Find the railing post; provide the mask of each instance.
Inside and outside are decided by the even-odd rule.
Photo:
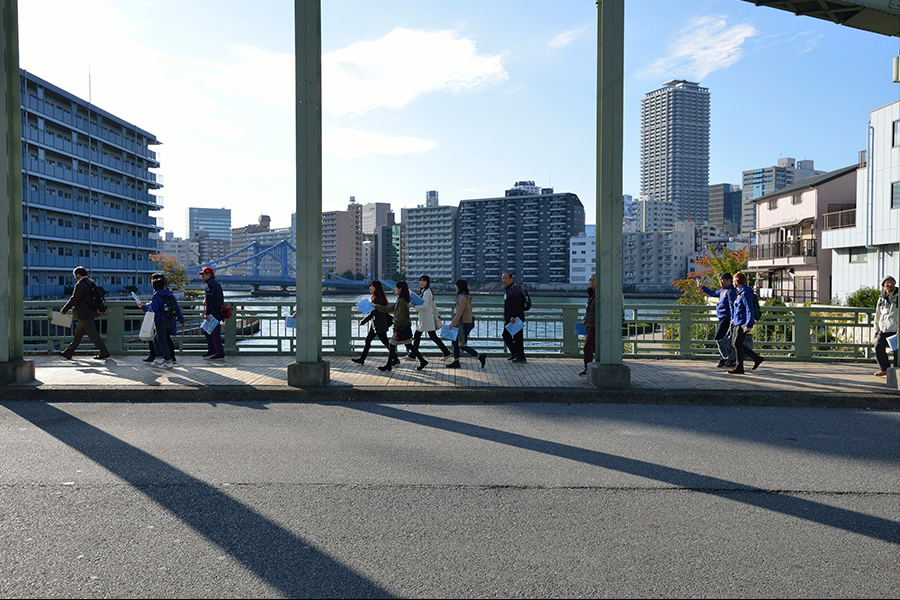
[[[679,336],[679,352],[682,357],[688,358],[692,355],[691,344],[691,328],[692,310],[687,308],[682,308],[680,311]]]
[[[335,307],[335,344],[334,354],[338,355],[349,355],[353,353],[352,336],[352,306],[337,304]]]
[[[107,308],[106,321],[107,319],[107,336],[105,342],[110,353],[113,354],[123,354],[125,350],[125,325],[124,321],[125,307],[121,304],[110,304]]]
[[[577,321],[579,306],[565,306],[562,310],[562,352],[565,357],[575,357],[579,355],[578,339],[574,332],[575,325]]]
[[[223,342],[226,351],[233,353],[237,352],[236,337],[237,339],[237,327],[238,315],[237,311],[233,311],[234,313],[231,318],[224,320],[222,331],[224,337]]]
[[[811,340],[813,333],[811,330],[811,307],[793,307],[794,325],[794,350],[796,358],[804,359],[808,359],[812,357]]]

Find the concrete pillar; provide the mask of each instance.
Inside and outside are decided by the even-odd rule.
[[[0,150],[0,160],[3,166],[0,176],[0,188],[3,192],[2,212],[0,216],[0,276],[5,281],[0,292],[0,384],[5,385],[34,379],[34,362],[23,358],[24,350],[23,312],[24,308],[22,206],[20,83],[18,54],[18,31],[17,0],[2,0],[0,44],[2,48],[3,121],[4,141]]]
[[[618,389],[630,387],[630,369],[622,363],[622,336],[621,332],[623,303],[622,290],[623,270],[622,227],[624,208],[622,184],[624,13],[624,0],[597,0],[598,14],[598,65],[597,122],[596,266],[596,336],[595,361],[588,366],[588,380],[598,388]]]
[[[297,326],[296,361],[288,366],[288,385],[298,387],[325,385],[330,378],[330,363],[322,360],[321,341],[321,272],[322,157],[321,111],[321,0],[295,0],[296,174],[296,278]]]

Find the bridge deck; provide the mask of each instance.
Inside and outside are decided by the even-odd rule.
[[[429,357],[430,363],[423,371],[416,371],[416,363],[406,361],[387,374],[375,369],[385,359],[377,357],[361,367],[345,357],[329,357],[331,379],[324,387],[299,389],[287,386],[287,368],[294,357],[281,355],[230,356],[220,361],[207,361],[196,355],[181,355],[173,370],[161,370],[141,361],[142,356],[116,356],[103,362],[79,354],[71,361],[47,355],[28,357],[35,361],[37,381],[0,388],[0,399],[86,400],[196,400],[215,401],[244,400],[310,400],[449,401],[507,402],[538,400],[544,401],[607,402],[804,405],[900,408],[900,391],[887,388],[885,377],[873,377],[874,365],[858,363],[807,363],[767,361],[757,370],[742,376],[729,375],[709,361],[625,359],[631,373],[631,389],[622,391],[600,391],[579,375],[583,364],[580,359],[532,358],[525,364],[514,364],[500,357],[489,358],[485,370],[472,358],[461,359],[462,369],[447,369],[439,357]]]

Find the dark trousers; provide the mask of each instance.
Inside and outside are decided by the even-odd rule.
[[[79,319],[75,327],[72,341],[62,353],[66,356],[71,358],[74,354],[82,339],[86,334],[99,352],[99,356],[108,356],[109,352],[97,330],[93,319]]]
[[[720,318],[715,337],[721,359],[727,362],[735,362],[735,350],[732,341],[732,335],[730,329],[731,327],[730,318]]]
[[[516,333],[514,336],[510,335],[504,326],[503,333],[503,338],[504,342],[509,349],[512,356],[517,357],[525,358],[524,353],[524,329]]]
[[[586,370],[589,363],[593,361],[595,352],[595,327],[586,327],[587,334],[586,335],[584,345],[584,365]]]
[[[391,346],[387,337],[386,332],[378,332],[371,326],[366,337],[363,350],[360,356],[360,359],[365,360],[369,352],[372,341],[377,337],[384,345],[384,346],[390,350]]]
[[[407,343],[405,346],[409,354],[423,363],[427,362],[418,350],[413,343]],[[389,357],[386,366],[389,367],[398,360],[397,353],[397,346],[393,344],[389,344]]]
[[[172,337],[172,333],[170,330],[166,335],[167,341],[167,345],[173,360],[175,359],[175,348],[174,343]],[[150,358],[155,359],[158,355],[155,350],[155,346],[153,341],[148,343],[149,346]]]
[[[174,322],[170,321],[165,321],[156,325],[156,329],[152,343],[154,348],[154,357],[160,357],[166,361],[171,361],[174,356],[174,345],[171,338]]]
[[[460,349],[474,357],[478,358],[479,353],[468,345],[460,346],[456,340],[452,340],[453,354],[454,361],[460,357]],[[469,334],[474,327],[474,323],[463,323],[459,324],[464,328],[465,336],[467,341]]]
[[[887,355],[889,346],[886,339],[896,334],[896,332],[880,332],[876,337],[876,341],[874,347],[880,371],[886,371],[891,365]],[[900,359],[900,350],[893,351],[893,366],[895,367],[900,366],[898,359]]]
[[[435,331],[428,331],[429,338],[438,346],[444,357],[448,356],[450,352]],[[418,350],[423,333],[422,331],[417,330],[414,335],[413,345]]]
[[[208,354],[220,357],[224,357],[225,353],[221,334],[222,325],[220,321],[216,326],[211,334],[203,330],[203,332],[206,338],[208,346]]]
[[[738,370],[743,370],[743,365],[745,356],[749,357],[755,362],[761,357],[748,345],[745,344],[747,334],[744,327],[736,325],[732,327],[732,342],[736,352],[737,359],[735,369]]]

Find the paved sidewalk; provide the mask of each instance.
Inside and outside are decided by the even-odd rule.
[[[172,370],[161,370],[142,361],[143,355],[124,355],[101,361],[78,354],[71,362],[56,356],[28,356],[35,361],[37,381],[0,388],[0,399],[89,400],[249,400],[265,398],[283,400],[353,400],[458,402],[463,401],[488,402],[533,401],[687,404],[735,404],[833,406],[900,409],[900,391],[887,389],[885,378],[873,377],[875,366],[867,363],[806,363],[770,360],[743,376],[729,375],[712,361],[685,360],[625,359],[631,373],[630,390],[598,390],[578,374],[582,368],[582,359],[532,358],[525,364],[514,364],[499,356],[489,358],[483,370],[475,359],[462,359],[462,369],[447,369],[440,357],[426,357],[431,361],[423,371],[416,370],[417,363],[405,361],[386,374],[376,368],[385,359],[376,356],[361,367],[346,357],[325,357],[330,364],[330,381],[324,387],[299,389],[287,386],[287,367],[295,358],[289,355],[243,355],[212,362],[195,355],[181,355]]]

